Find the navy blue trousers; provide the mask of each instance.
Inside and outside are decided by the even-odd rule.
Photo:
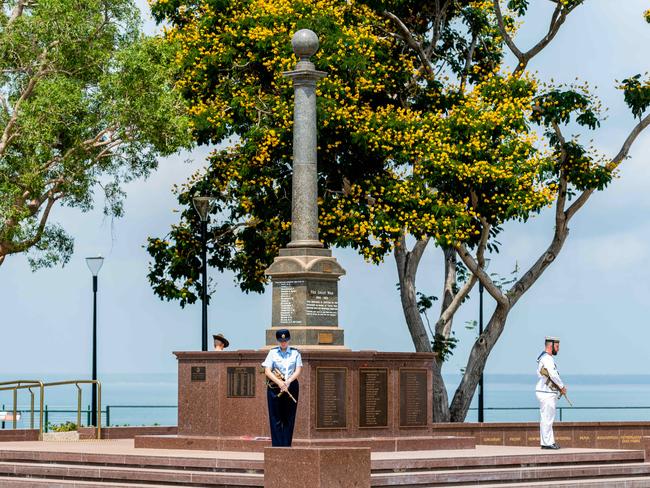
[[[273,447],[291,447],[297,406],[297,404],[285,393],[279,396],[280,390],[278,389],[267,388],[267,398],[272,444]],[[299,385],[298,381],[293,381],[289,386],[289,391],[297,401],[299,397]]]

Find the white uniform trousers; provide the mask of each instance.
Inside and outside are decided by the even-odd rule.
[[[555,418],[557,398],[557,394],[549,392],[541,392],[537,391],[536,394],[538,400],[540,404],[540,444],[549,446],[554,444],[555,442],[553,430],[553,423]]]

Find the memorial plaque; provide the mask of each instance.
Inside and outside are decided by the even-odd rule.
[[[300,317],[300,312],[298,305],[302,299],[300,295],[304,294],[305,280],[283,280],[274,282],[273,286],[274,300],[279,306],[276,312],[277,316],[273,322],[280,326],[304,325]]]
[[[334,326],[338,326],[338,300],[337,283],[333,281],[309,280],[307,284],[305,308],[306,320],[306,325]]]
[[[255,367],[227,367],[227,397],[255,397]]]
[[[419,427],[427,425],[428,401],[428,396],[427,369],[400,369],[399,374],[399,383],[400,427]]]
[[[347,391],[347,368],[316,368],[316,373],[317,379],[316,384],[317,406],[317,429],[335,429],[347,427],[346,405]]]
[[[363,368],[359,370],[359,428],[388,427],[388,368]]]
[[[191,381],[205,381],[206,379],[206,367],[204,366],[192,366],[191,369]]]
[[[332,344],[334,340],[334,337],[332,333],[319,333],[318,336],[318,343],[321,344]]]

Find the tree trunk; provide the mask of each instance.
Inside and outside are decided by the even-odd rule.
[[[397,266],[400,289],[400,296],[404,315],[416,352],[432,352],[431,342],[428,335],[417,304],[417,295],[415,283],[416,275],[420,259],[430,239],[420,240],[417,241],[412,251],[408,251],[406,247],[405,237],[403,235],[400,242],[394,249],[394,254]]]
[[[504,329],[507,317],[511,309],[509,305],[498,304],[485,330],[477,339],[470,353],[464,375],[456,391],[450,407],[450,420],[453,422],[464,422],[481,375],[483,373],[486,362],[489,355]]]
[[[417,352],[432,352],[431,339],[428,335],[417,304],[417,292],[415,284],[416,275],[420,259],[428,243],[428,239],[418,241],[411,252],[406,249],[405,238],[401,238],[400,245],[395,247],[394,254],[398,271],[400,290],[400,295],[404,316],[415,347]],[[432,405],[434,422],[449,422],[449,408],[448,397],[442,373],[442,362],[436,357],[433,362],[432,379]],[[448,300],[449,302],[453,299],[453,295],[449,295]],[[446,294],[443,303],[447,300]]]
[[[442,370],[443,362],[436,357],[433,362],[432,397],[433,422],[450,422],[450,415],[449,402],[445,383],[442,374]]]
[[[450,422],[450,417],[449,400],[445,383],[442,374],[442,368],[444,363],[437,358],[434,359],[433,378],[432,384],[433,388],[433,422]],[[454,286],[456,283],[456,269],[457,255],[455,249],[447,247],[443,249],[445,264],[445,276],[444,287],[440,311],[441,315],[448,308],[454,297]],[[446,323],[437,322],[435,333],[438,335],[444,335],[445,326],[451,327],[452,318]]]

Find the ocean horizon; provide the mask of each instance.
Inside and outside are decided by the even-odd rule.
[[[650,375],[635,374],[631,375],[613,374],[609,375],[563,375],[573,407],[563,398],[558,402],[558,420],[569,421],[615,421],[650,420]],[[137,375],[122,373],[118,374],[107,374],[100,378],[102,385],[102,411],[109,409],[110,425],[177,425],[177,373],[149,373]],[[484,380],[485,422],[505,422],[538,421],[538,412],[534,389],[536,379],[534,374],[486,374]],[[76,421],[77,393],[74,385],[47,388],[44,400],[48,410],[48,423],[59,424],[68,421]],[[25,412],[18,426],[25,428],[29,422],[30,395],[25,389],[18,393],[18,410]],[[11,411],[13,404],[13,395],[11,391],[0,391],[0,411]],[[445,375],[448,392],[451,399],[461,375]],[[29,375],[47,382],[67,380],[73,376],[55,375]],[[90,409],[90,385],[83,385],[82,410]],[[477,420],[476,393],[466,419],[469,423]],[[0,382],[11,380],[0,376]],[[82,424],[88,419],[85,411]],[[8,422],[4,428],[11,428],[12,424]],[[38,406],[38,393],[35,402]],[[106,422],[105,414],[102,424]]]

